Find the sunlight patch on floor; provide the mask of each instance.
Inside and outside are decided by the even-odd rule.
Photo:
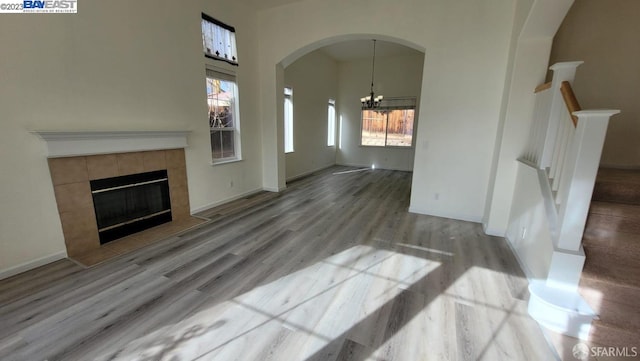
[[[300,361],[314,354],[346,332],[357,329],[365,319],[389,304],[413,284],[438,267],[440,263],[413,256],[361,245],[351,248],[267,284],[259,286],[244,294],[222,303],[210,305],[180,323],[166,327],[131,343],[118,355],[118,359],[137,360],[190,360],[194,359],[219,360],[250,359],[251,352],[272,348],[292,348]]]

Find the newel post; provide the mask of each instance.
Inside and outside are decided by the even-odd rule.
[[[563,81],[568,81],[572,83],[575,77],[577,67],[584,63],[583,61],[575,61],[571,62],[562,62],[552,65],[549,69],[553,71],[552,83],[550,91],[552,91],[551,98],[551,102],[544,144],[538,165],[540,169],[545,169],[551,166],[556,138],[559,127],[559,123],[562,118],[563,112],[566,112],[566,109],[560,88]]]
[[[579,250],[583,235],[600,159],[610,117],[621,112],[617,110],[586,110],[574,112],[578,119],[573,142],[566,156],[566,165],[560,186],[564,191],[560,202],[559,217],[558,248],[575,251]]]

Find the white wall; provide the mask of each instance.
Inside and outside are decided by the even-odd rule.
[[[425,52],[411,203],[412,211],[479,221],[484,207],[506,77],[515,6],[512,0],[420,0],[324,1],[302,1],[257,12],[235,0],[190,1],[178,4],[168,1],[85,0],[76,15],[3,15],[0,28],[2,82],[0,86],[0,117],[4,128],[0,135],[0,165],[3,170],[0,180],[0,272],[65,251],[42,142],[27,131],[35,129],[56,130],[192,130],[187,151],[191,209],[199,209],[260,188],[277,190],[284,186],[286,176],[282,137],[282,106],[283,68],[302,55],[332,42],[374,38],[397,42]],[[211,167],[204,91],[204,59],[201,48],[200,15],[202,10],[238,29],[240,107],[244,161]],[[557,0],[535,0],[550,3]]]
[[[521,0],[517,2],[514,33],[511,40],[512,44],[504,101],[502,105],[491,175],[490,186],[483,218],[483,226],[488,234],[503,236],[506,230],[514,194],[517,169],[515,160],[520,157],[528,141],[535,99],[533,91],[537,85],[542,84],[547,70],[549,54],[553,37],[573,0]]]
[[[5,15],[0,22],[0,36],[2,80],[0,84],[0,117],[3,127],[0,137],[0,188],[0,275],[6,275],[41,259],[50,260],[64,255],[65,248],[43,144],[30,130],[192,130],[186,155],[191,207],[198,209],[261,187],[261,132],[258,114],[257,65],[257,16],[250,9],[231,1],[191,1],[178,4],[168,1],[85,0],[74,15]],[[239,61],[238,73],[244,161],[212,168],[207,120],[204,58],[201,45],[200,14],[202,10],[238,29]],[[234,187],[229,189],[229,180],[234,180]]]
[[[371,77],[371,59],[365,59],[357,61],[339,62],[339,94],[340,113],[338,117],[338,123],[342,119],[341,138],[336,160],[338,164],[357,166],[370,166],[374,164],[379,168],[409,171],[413,169],[414,157],[414,148],[400,148],[364,147],[360,146],[361,116],[361,104],[359,99],[369,94]],[[422,81],[423,55],[415,56],[376,57],[375,93],[386,97],[413,96],[419,98]],[[416,120],[414,128],[420,127]]]
[[[284,75],[285,86],[293,87],[294,143],[294,152],[286,154],[286,179],[292,179],[335,164],[336,154],[336,146],[327,147],[327,121],[328,99],[336,100],[338,95],[338,63],[334,60],[319,50],[304,56],[285,68]]]
[[[500,110],[502,100],[514,13],[514,3],[509,0],[478,1],[474,0],[451,1],[431,0],[426,1],[404,0],[397,1],[373,0],[366,3],[329,0],[325,1],[303,1],[264,11],[259,14],[261,113],[263,125],[263,180],[266,187],[281,188],[285,179],[281,132],[281,95],[272,96],[280,80],[278,66],[292,61],[301,55],[329,43],[352,39],[376,39],[399,42],[424,52],[426,59],[424,63],[411,203],[412,211],[444,216],[479,221],[483,213]]]

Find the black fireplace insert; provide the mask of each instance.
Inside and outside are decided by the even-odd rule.
[[[130,175],[94,180],[90,182],[99,234],[100,243],[103,244],[172,220],[170,197],[168,179],[166,170],[155,171]]]

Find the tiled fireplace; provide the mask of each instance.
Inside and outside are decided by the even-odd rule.
[[[101,247],[91,190],[90,181],[101,179],[137,174],[166,169],[171,203],[171,212],[174,220],[178,221],[190,216],[184,149],[166,150],[73,157],[51,158],[48,161],[68,255],[73,257]]]
[[[186,133],[150,132],[70,133],[36,132],[47,141],[49,167],[68,256],[88,266],[140,247],[153,241],[193,226],[203,221],[190,216],[190,212],[185,155]],[[100,210],[101,192],[116,190],[114,198],[122,198],[129,202],[140,195],[118,195],[118,190],[125,190],[129,187],[140,188],[149,184],[153,185],[151,200],[142,202],[151,203],[151,211],[143,212],[121,222],[117,220],[121,215],[111,215],[112,210]],[[105,211],[107,216],[116,220],[105,224]],[[96,206],[101,217],[101,221],[96,220]],[[151,220],[155,215],[161,221]],[[158,201],[157,196],[168,198]],[[155,187],[160,181],[162,188]]]

